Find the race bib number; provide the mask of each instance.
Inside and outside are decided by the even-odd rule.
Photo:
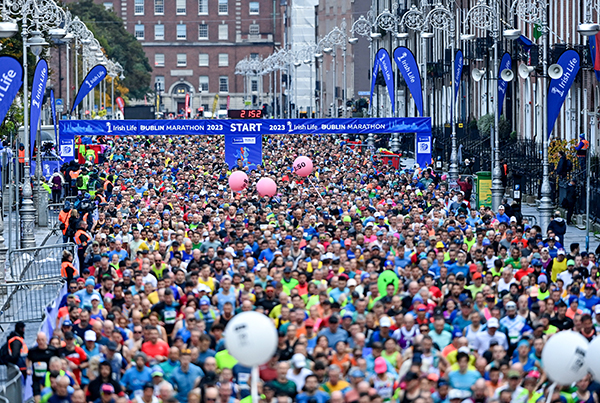
[[[176,311],[165,311],[164,314],[164,320],[165,324],[173,324],[175,323],[176,315]]]
[[[34,375],[37,377],[44,377],[47,370],[47,363],[45,362],[34,362],[33,365]]]

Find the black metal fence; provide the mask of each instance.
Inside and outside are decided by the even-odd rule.
[[[502,139],[500,143],[500,158],[506,161],[508,168],[508,181],[507,186],[511,186],[515,183],[521,184],[521,193],[538,196],[540,191],[542,174],[542,145],[532,140]],[[472,173],[480,171],[492,171],[492,150],[489,134],[480,133],[474,125],[466,124],[464,129],[457,130],[457,141],[462,159],[460,173]],[[433,128],[434,145],[437,156],[441,157],[443,161],[450,162],[451,144],[450,127],[441,128]],[[470,164],[465,164],[465,160],[469,160]]]

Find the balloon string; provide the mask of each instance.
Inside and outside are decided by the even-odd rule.
[[[309,184],[313,186],[313,187],[317,193],[317,194],[323,202],[325,202],[324,198],[322,196],[319,192],[317,188],[312,182],[310,179],[310,177],[306,177],[309,182]]]
[[[557,385],[557,383],[555,382],[549,387],[548,391],[548,395],[546,401],[546,403],[550,403],[555,389]]]

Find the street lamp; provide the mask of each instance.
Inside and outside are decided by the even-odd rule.
[[[449,35],[451,44],[451,83],[451,92],[452,96],[451,105],[451,151],[449,171],[449,177],[451,181],[457,181],[459,176],[458,161],[458,148],[456,134],[456,94],[454,94],[454,87],[456,70],[454,66],[455,62],[455,52],[456,26],[454,17],[452,11],[439,2],[426,16],[424,24],[424,28],[430,27],[440,31],[447,31]],[[434,36],[434,32],[424,32],[420,35],[425,38]]]
[[[468,11],[464,24],[467,29],[469,24],[479,29],[490,31],[494,42],[494,74],[498,75],[499,66],[498,49],[500,38],[500,23],[499,19],[500,13],[500,2],[496,2],[496,8],[493,8],[486,4],[485,0],[478,0],[477,4]],[[491,188],[492,196],[492,207],[495,212],[501,204],[504,191],[502,184],[499,148],[500,144],[499,140],[500,136],[499,131],[499,106],[498,85],[494,85],[494,128],[490,136],[492,148],[492,184]],[[466,32],[460,37],[464,39],[474,39],[474,35],[472,36]]]
[[[542,41],[542,74],[539,78],[541,82],[539,86],[540,90],[540,98],[542,101],[542,120],[541,124],[542,130],[542,175],[541,196],[539,208],[540,216],[540,225],[543,232],[547,230],[550,220],[552,210],[551,189],[549,177],[549,171],[548,152],[549,140],[547,132],[547,117],[548,107],[547,103],[548,55],[548,19],[547,10],[548,4],[546,0],[515,0],[511,6],[511,16],[516,15],[519,19],[525,23],[541,25]],[[593,29],[589,24],[586,29]],[[587,17],[591,22],[591,15]]]
[[[33,198],[33,189],[31,183],[30,167],[29,112],[28,76],[27,47],[31,48],[33,54],[39,57],[46,43],[40,31],[48,31],[60,27],[65,18],[65,13],[54,1],[50,0],[41,1],[35,0],[16,1],[10,0],[4,0],[2,4],[2,19],[7,24],[3,24],[4,35],[14,36],[16,21],[21,20],[21,31],[23,42],[23,57],[24,81],[23,85],[24,115],[24,145],[25,149],[23,195],[20,211],[21,217],[21,247],[26,248],[35,247],[35,237],[33,233],[36,215],[42,208],[38,205],[34,205]],[[38,157],[41,152],[41,145],[38,136]]]

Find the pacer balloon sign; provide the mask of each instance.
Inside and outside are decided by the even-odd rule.
[[[303,177],[307,177],[311,174],[313,169],[313,164],[309,157],[301,156],[296,158],[293,164],[293,168],[296,174]]]

